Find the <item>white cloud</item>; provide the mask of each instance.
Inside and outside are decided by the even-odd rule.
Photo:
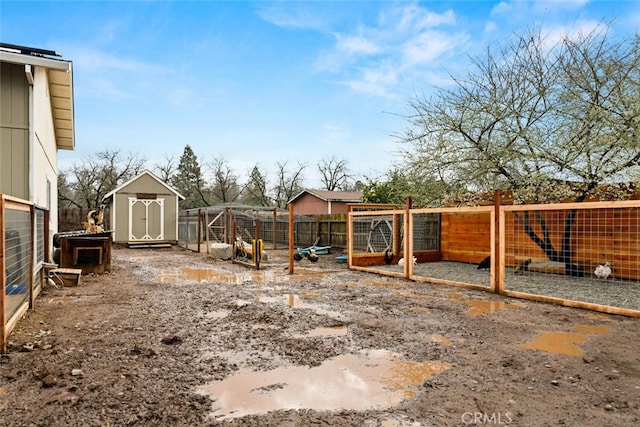
[[[432,31],[427,31],[419,34],[415,37],[408,41],[401,47],[403,54],[403,68],[418,64],[427,64],[432,61],[441,56],[452,49],[462,41],[451,35],[442,32]]]
[[[457,18],[454,12],[450,10],[438,14],[415,3],[399,5],[395,4],[383,7],[379,14],[377,21],[367,26],[360,25],[342,32],[335,31],[335,44],[331,50],[320,55],[316,64],[318,70],[345,76],[340,81],[354,91],[380,97],[393,98],[400,82],[404,81],[403,76],[410,78],[432,66],[440,59],[467,41],[468,37],[464,33],[450,32],[451,28],[455,28]]]
[[[305,7],[304,3],[297,5],[294,3],[274,3],[272,4],[266,3],[259,6],[257,10],[258,16],[265,21],[277,26],[285,28],[312,29],[323,32],[328,31],[328,23],[323,14],[309,8]]]
[[[605,26],[602,22],[591,20],[585,20],[583,21],[579,21],[572,25],[563,25],[549,26],[542,29],[542,33],[544,36],[544,45],[547,49],[553,47],[566,38],[573,40],[581,38],[595,31],[604,30]]]
[[[440,14],[428,10],[416,4],[410,4],[399,8],[392,8],[382,12],[378,21],[381,28],[393,29],[399,33],[411,33],[429,28],[433,28],[443,25],[454,25],[456,21],[456,17],[454,12],[450,10]]]
[[[340,52],[344,52],[350,55],[373,55],[378,53],[381,51],[381,47],[374,41],[361,36],[357,36],[336,34],[337,43],[336,46],[336,50]]]
[[[498,29],[498,28],[497,24],[493,21],[488,21],[485,25],[484,29],[484,33],[493,33],[497,31]]]

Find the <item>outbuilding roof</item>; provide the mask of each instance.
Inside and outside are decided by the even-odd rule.
[[[145,170],[145,171],[139,174],[110,192],[103,197],[103,201],[107,200],[112,197],[118,192],[124,188],[140,178],[145,175],[148,175],[166,188],[172,193],[176,195],[179,199],[183,200],[186,198],[183,196],[174,189],[151,172],[149,170]]]
[[[335,191],[311,189],[305,189],[292,198],[288,203],[291,203],[303,196],[305,193],[310,194],[324,201],[328,202],[332,202],[336,201],[348,203],[358,203],[362,201],[363,193],[355,191]]]

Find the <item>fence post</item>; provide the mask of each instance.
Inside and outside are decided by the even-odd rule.
[[[2,287],[2,291],[0,295],[0,353],[5,354],[7,349],[6,325],[7,321],[6,314],[6,295],[5,291],[6,281],[5,248],[5,238],[6,234],[4,217],[5,213],[5,208],[4,197],[0,193],[0,284]]]
[[[197,241],[197,250],[199,254],[201,250],[202,230],[202,220],[201,209],[199,208],[197,212]]]
[[[294,264],[293,260],[294,246],[294,207],[293,203],[289,203],[289,218],[288,222],[289,244],[289,275],[294,274]]]
[[[275,207],[273,210],[273,220],[272,231],[273,249],[276,250],[277,248],[277,211]]]
[[[413,273],[413,231],[411,225],[411,215],[412,201],[411,197],[407,197],[406,200],[405,216],[404,225],[404,257],[405,261],[404,264],[404,275],[408,280]]]
[[[206,253],[210,253],[210,249],[209,232],[208,210],[208,208],[205,212],[205,222],[204,227],[205,233],[206,249]]]
[[[501,248],[503,245],[500,238],[505,236],[500,234],[500,227],[501,221],[500,208],[502,204],[502,200],[503,194],[501,190],[496,190],[494,196],[494,232],[492,237],[494,241],[494,244],[491,253],[490,279],[494,294],[495,293],[501,293],[499,277],[502,275],[503,267],[503,258],[501,258]]]

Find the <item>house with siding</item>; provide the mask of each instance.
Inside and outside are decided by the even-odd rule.
[[[0,282],[4,291],[0,293],[0,342],[2,353],[6,350],[7,337],[21,316],[33,303],[42,286],[45,264],[49,259],[53,234],[57,233],[57,154],[59,150],[71,150],[75,149],[74,128],[73,70],[72,61],[62,59],[60,55],[53,51],[4,43],[0,43],[0,144]]]
[[[358,203],[362,202],[363,193],[351,191],[335,191],[307,189],[302,191],[294,197],[288,203],[294,204],[294,213],[302,215],[324,215],[347,214],[347,204]]]
[[[0,43],[0,87],[2,95],[0,101],[0,193],[29,201],[49,211],[49,229],[52,234],[57,231],[57,150],[71,150],[75,149],[73,97],[73,69],[71,61],[61,59],[57,52]]]

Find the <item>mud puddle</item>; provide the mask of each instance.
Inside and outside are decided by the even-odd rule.
[[[442,335],[436,334],[434,334],[429,336],[429,337],[432,341],[440,343],[448,347],[452,345],[452,343],[450,339]]]
[[[584,352],[580,345],[586,343],[589,334],[605,334],[610,333],[609,327],[595,326],[577,325],[575,328],[577,332],[564,332],[560,331],[542,332],[532,341],[524,344],[520,344],[521,348],[544,351],[549,353],[573,356],[581,356]]]
[[[452,300],[452,302],[467,305],[472,307],[465,313],[471,315],[482,315],[490,313],[501,310],[512,309],[525,308],[522,304],[503,301],[477,300],[462,301],[460,300]]]
[[[315,277],[322,278],[326,276],[326,272],[319,272],[314,270],[302,269],[296,269],[294,274],[290,274],[285,270],[248,270],[244,272],[232,272],[209,268],[181,267],[175,270],[164,270],[153,281],[156,283],[164,283],[195,282],[200,283],[217,282],[229,284],[242,284],[248,282],[253,282],[264,283],[287,280],[304,280],[310,277]]]
[[[333,326],[331,327],[320,327],[313,329],[309,331],[305,334],[297,334],[293,337],[300,338],[316,337],[329,336],[346,336],[348,333],[348,328],[345,326]]]
[[[417,362],[402,360],[398,354],[383,350],[368,350],[353,354],[341,355],[326,361],[318,367],[310,368],[301,366],[283,367],[265,372],[242,370],[225,380],[198,387],[196,392],[209,396],[213,402],[211,416],[217,419],[233,418],[254,414],[261,414],[275,410],[296,409],[333,410],[353,410],[382,409],[392,407],[414,395],[416,387],[422,384],[430,377],[452,368],[451,364],[441,361]]]
[[[311,294],[306,295],[289,294],[275,297],[261,296],[256,296],[256,301],[269,304],[274,304],[283,303],[294,309],[309,309],[319,314],[338,319],[344,319],[345,316],[340,312],[328,310],[317,304],[311,303],[305,300],[319,298],[321,295]]]
[[[231,311],[222,309],[210,312],[206,314],[206,317],[211,319],[218,320],[224,318],[229,315]]]

